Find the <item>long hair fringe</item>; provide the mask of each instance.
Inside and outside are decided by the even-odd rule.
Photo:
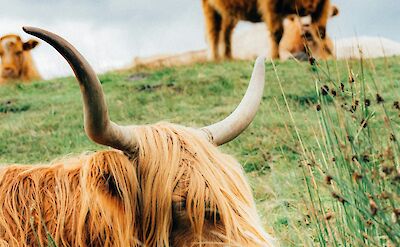
[[[186,242],[196,243],[200,246],[208,245],[241,246],[272,246],[272,239],[262,228],[249,185],[246,181],[242,167],[235,159],[228,155],[222,153],[212,144],[202,137],[197,135],[197,131],[186,127],[165,123],[161,123],[153,125],[136,127],[135,134],[139,142],[139,148],[135,163],[138,168],[138,177],[141,190],[140,203],[141,210],[140,214],[143,243],[147,246],[171,246],[182,246]],[[174,224],[179,224],[173,216],[174,195],[184,202],[183,208],[190,223],[190,228],[174,236]],[[172,237],[170,234],[172,228]]]

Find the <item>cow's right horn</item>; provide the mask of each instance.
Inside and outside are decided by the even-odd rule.
[[[201,128],[202,131],[205,132],[209,140],[217,146],[224,144],[232,140],[242,133],[250,124],[253,120],[256,114],[262,100],[265,81],[265,57],[258,57],[255,63],[253,71],[248,88],[240,103],[234,111],[226,118],[214,124]]]
[[[52,46],[67,60],[74,72],[80,84],[84,107],[84,114],[85,130],[90,139],[97,143],[109,146],[120,150],[127,151],[135,148],[137,142],[130,128],[125,126],[120,126],[111,121],[110,121],[102,87],[93,69],[82,55],[67,41],[55,34],[35,27],[23,27],[23,30],[27,33],[35,36],[43,40]]]

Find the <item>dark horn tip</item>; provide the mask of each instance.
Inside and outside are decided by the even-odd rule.
[[[29,33],[31,32],[29,31],[31,31],[33,27],[25,26],[23,26],[22,29],[24,32]]]
[[[28,34],[35,36],[36,36],[35,34],[39,32],[41,29],[35,27],[25,26],[21,28],[23,29],[23,31]]]
[[[24,26],[22,28],[24,32],[32,35],[36,36],[38,35],[34,35],[40,33],[44,31],[46,30],[44,30],[36,27]]]

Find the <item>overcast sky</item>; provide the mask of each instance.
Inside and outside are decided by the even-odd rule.
[[[97,71],[101,72],[110,69],[130,64],[134,56],[145,56],[162,53],[170,53],[205,48],[204,27],[200,0],[58,0],[0,0],[1,4],[0,15],[0,35],[11,33],[17,33],[28,39],[28,35],[22,34],[21,26],[26,25],[41,27],[60,34],[76,46],[87,58]],[[376,36],[388,38],[400,42],[400,0],[332,0],[340,9],[340,15],[329,22],[328,31],[332,38],[337,39],[354,36]],[[33,53],[36,62],[42,74],[47,78],[70,74],[70,70],[64,61],[53,49],[42,43]],[[249,28],[250,24],[241,23],[239,29]]]

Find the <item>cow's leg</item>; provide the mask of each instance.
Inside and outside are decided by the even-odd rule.
[[[219,38],[221,47],[220,48],[220,54],[225,58],[231,59],[232,57],[232,34],[237,22],[235,19],[229,18],[223,18],[222,21],[220,36]]]
[[[265,18],[270,34],[270,38],[271,42],[270,41],[271,51],[271,55],[272,59],[278,59],[279,57],[279,44],[282,38],[284,29],[283,28],[283,18],[271,12],[269,14],[268,12]]]
[[[326,27],[329,16],[330,18],[331,8],[330,1],[328,0],[322,0],[317,7],[317,10],[311,15],[312,21],[312,25],[316,27],[318,31],[318,34],[321,39],[325,39],[326,35]]]
[[[203,0],[202,3],[204,16],[205,20],[205,24],[207,40],[211,54],[212,58],[216,61],[219,57],[218,51],[219,37],[221,30],[222,18],[220,14],[211,6],[209,4],[207,0]]]

